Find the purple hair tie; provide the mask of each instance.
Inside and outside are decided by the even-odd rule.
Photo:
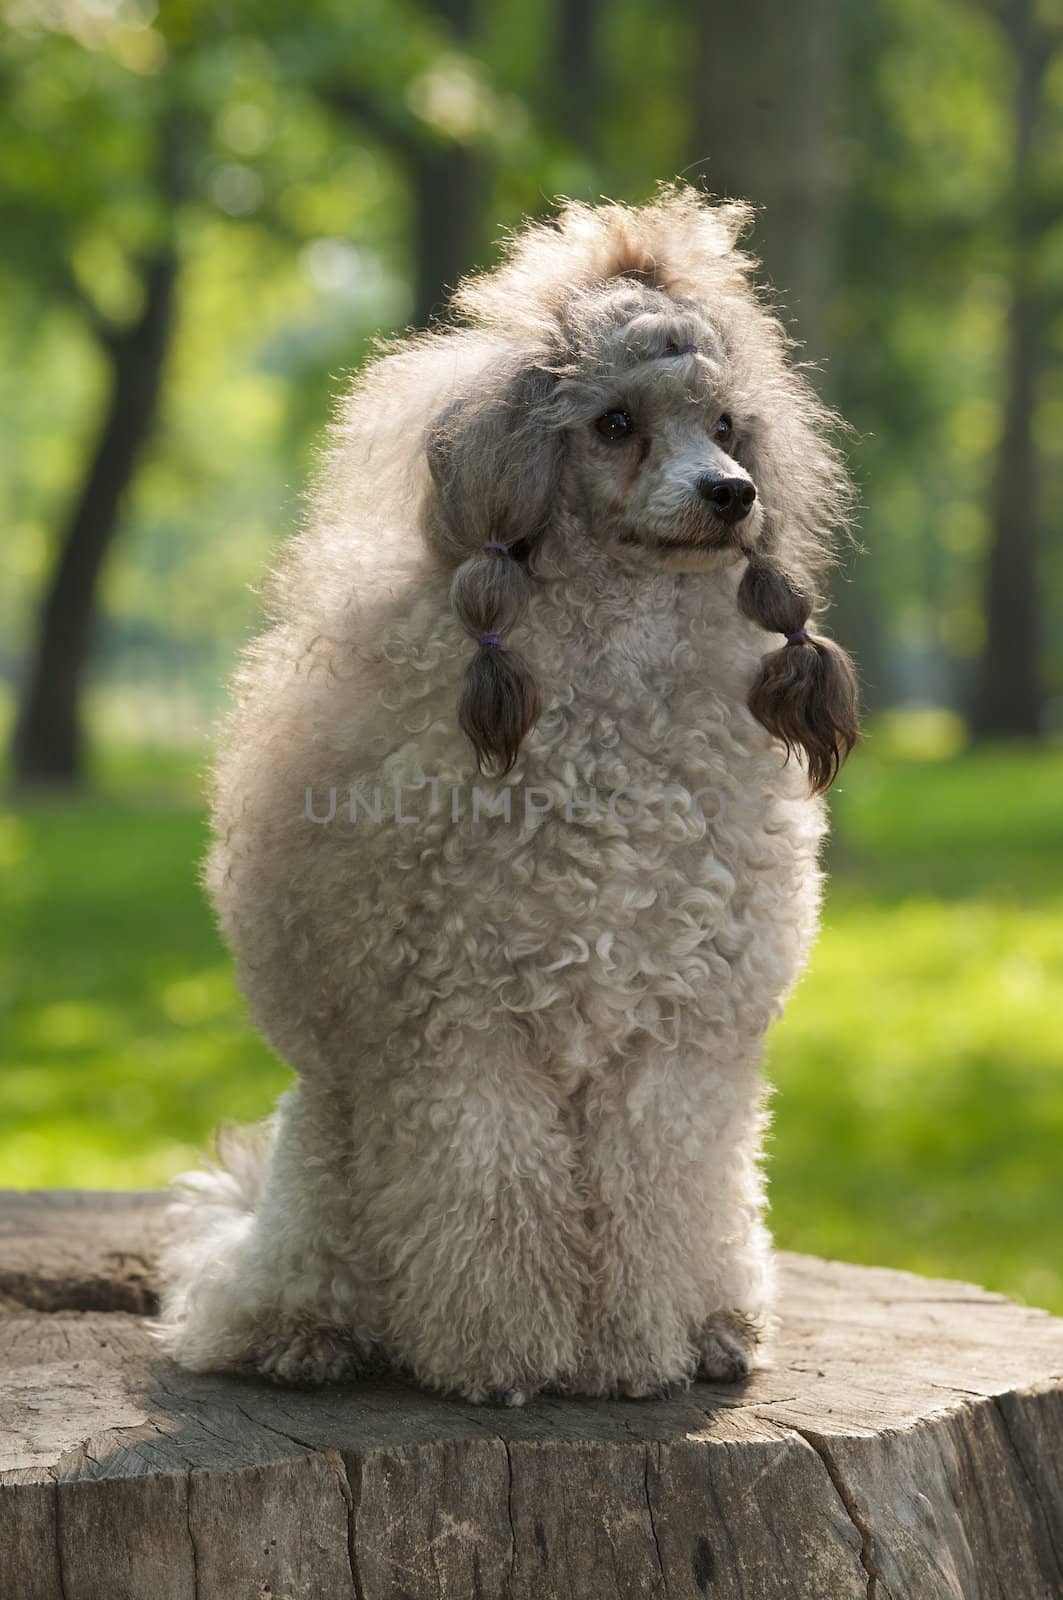
[[[786,644],[791,645],[808,640],[809,636],[806,628],[803,627],[795,631],[785,634]]]
[[[486,632],[480,634],[477,641],[480,646],[502,647],[502,640],[500,634],[496,632]]]
[[[487,550],[493,550],[508,554],[510,549],[507,544],[497,541],[490,541],[482,544],[482,549]]]

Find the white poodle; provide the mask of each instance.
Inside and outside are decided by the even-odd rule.
[[[396,345],[365,371],[344,403],[313,511],[273,581],[269,628],[247,653],[217,772],[208,883],[257,1024],[298,1076],[270,1127],[254,1140],[230,1140],[222,1168],[190,1178],[169,1262],[161,1334],[178,1362],[313,1383],[382,1363],[470,1400],[518,1404],[539,1390],[644,1397],[691,1378],[741,1378],[770,1317],[772,1274],[760,1163],[765,1114],[759,1063],[764,1033],[801,969],[816,924],[824,791],[856,738],[855,679],[842,651],[808,627],[831,532],[846,520],[848,482],[825,434],[834,421],[787,362],[787,337],[750,288],[750,260],[734,248],[748,211],[673,188],[642,209],[566,205],[554,222],[521,232],[500,268],[459,288],[456,323]]]

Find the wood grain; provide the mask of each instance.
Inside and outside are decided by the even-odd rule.
[[[546,1397],[517,1413],[472,1406],[423,1393],[396,1379],[303,1392],[272,1389],[255,1381],[185,1374],[159,1355],[140,1311],[152,1309],[161,1202],[158,1195],[0,1195],[0,1596],[5,1600],[637,1600],[1059,1600],[1063,1595],[1063,1322],[972,1286],[794,1256],[781,1257],[782,1325],[771,1364],[739,1388],[699,1385],[669,1402],[595,1402]]]

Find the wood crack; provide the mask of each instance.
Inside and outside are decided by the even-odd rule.
[[[54,1484],[54,1531],[57,1571],[61,1600],[69,1600],[63,1556],[61,1520],[61,1497],[62,1485],[52,1473]]]
[[[0,1303],[14,1311],[49,1315],[72,1311],[153,1316],[159,1309],[159,1294],[148,1284],[146,1273],[123,1273],[116,1268],[113,1276],[102,1273],[93,1276],[72,1274],[65,1277],[47,1278],[31,1270],[14,1270],[0,1268]]]
[[[237,1401],[236,1408],[252,1426],[272,1434],[285,1440],[288,1444],[292,1444],[313,1454],[323,1454],[320,1446],[299,1438],[291,1432],[264,1421],[260,1418],[253,1415]]]
[[[885,1600],[893,1600],[889,1589],[875,1564],[873,1535],[854,1498],[846,1484],[824,1436],[808,1429],[792,1426],[794,1430],[819,1456],[848,1517],[860,1539],[859,1559],[867,1577],[867,1600],[878,1600],[880,1587]]]
[[[346,1462],[341,1452],[328,1449],[324,1454],[336,1471],[338,1488],[346,1510],[347,1542],[347,1558],[351,1577],[354,1600],[364,1600],[364,1592],[359,1575],[356,1544],[356,1506]]]
[[[651,1444],[647,1443],[644,1462],[644,1490],[646,1506],[657,1557],[664,1593],[667,1597],[669,1591],[668,1582],[651,1499],[649,1481],[650,1459]],[[656,1441],[656,1466],[659,1478],[661,1467],[661,1443]]]
[[[517,1541],[513,1510],[513,1468],[512,1457],[509,1442],[502,1435],[498,1435],[504,1447],[507,1463],[507,1514],[511,1537],[510,1585],[511,1593],[514,1579],[517,1559]]]
[[[199,1582],[198,1553],[195,1539],[192,1528],[191,1511],[192,1489],[192,1471],[190,1468],[186,1475],[185,1519],[192,1560],[193,1600],[199,1600]]]

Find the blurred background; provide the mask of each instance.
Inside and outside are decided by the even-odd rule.
[[[203,770],[234,655],[257,621],[256,586],[295,519],[330,405],[377,335],[427,321],[463,270],[491,261],[501,230],[562,194],[639,201],[676,174],[760,207],[752,243],[826,394],[854,426],[846,447],[863,495],[860,545],[838,572],[830,624],[861,663],[869,735],[835,789],[831,877],[822,942],[768,1053],[778,1089],[770,1165],[776,1233],[788,1247],[974,1279],[1063,1312],[1063,1029],[1063,362],[1063,0],[758,0],[736,5],[606,0],[274,0],[3,0],[0,42],[0,551],[0,731],[3,737],[0,1184],[125,1187],[161,1183],[188,1162],[219,1120],[263,1115],[289,1076],[251,1031],[196,878],[204,843]]]

